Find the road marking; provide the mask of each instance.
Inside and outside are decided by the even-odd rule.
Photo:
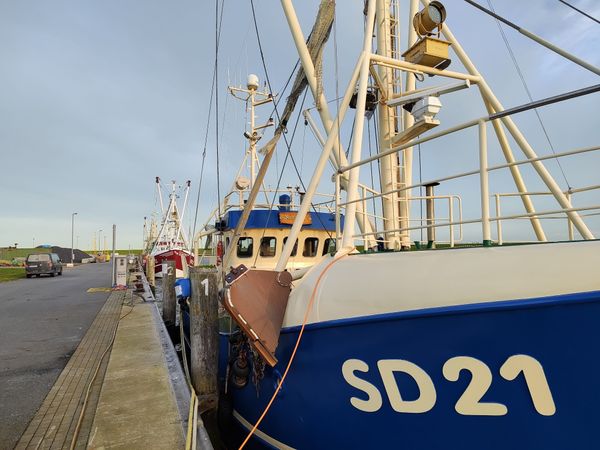
[[[86,291],[89,293],[100,292],[108,292],[112,291],[112,288],[108,287],[97,287],[95,288],[90,288]]]

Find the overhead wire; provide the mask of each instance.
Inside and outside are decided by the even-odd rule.
[[[193,230],[191,236],[191,240],[193,241],[195,237],[199,207],[199,202],[201,193],[206,155],[207,151],[208,135],[209,137],[211,115],[212,115],[213,100],[216,87],[215,80],[216,82],[216,66],[214,66],[212,78],[208,112],[207,117],[202,155],[202,159],[196,203],[193,225]],[[217,47],[220,42],[220,36],[222,25],[224,7],[223,7],[220,14]]]
[[[528,97],[531,103],[533,99],[522,71],[510,44],[498,18],[494,17],[503,40],[508,51],[511,59]],[[556,155],[556,151],[546,128],[537,108],[533,109],[539,122],[543,132],[553,154]],[[565,172],[559,159],[557,157],[555,160],[560,170],[568,189],[570,190],[571,186],[568,180]],[[495,13],[495,10],[491,0],[486,0],[492,12]]]

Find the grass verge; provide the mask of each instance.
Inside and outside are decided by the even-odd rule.
[[[16,249],[0,248],[0,260],[6,260],[10,261],[14,258],[21,257],[25,257],[33,253],[49,253],[51,250],[47,248],[20,248]]]
[[[0,268],[0,282],[10,281],[22,278],[25,278],[25,268]]]

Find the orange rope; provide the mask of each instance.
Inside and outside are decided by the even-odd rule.
[[[344,255],[339,258],[335,259],[328,264],[319,276],[316,283],[310,298],[299,334],[294,348],[284,373],[280,380],[274,393],[265,409],[239,448],[240,450],[244,447],[255,432],[269,410],[279,392],[294,359],[302,337],[308,318],[310,312],[316,296],[317,289],[319,286],[322,278],[334,263],[348,255]]]

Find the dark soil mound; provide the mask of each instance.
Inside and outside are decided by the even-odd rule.
[[[67,263],[71,262],[71,248],[65,248],[53,246],[51,249],[53,253],[56,253],[63,262]],[[73,249],[74,261],[76,263],[81,263],[83,258],[92,258],[92,256],[78,249]]]

